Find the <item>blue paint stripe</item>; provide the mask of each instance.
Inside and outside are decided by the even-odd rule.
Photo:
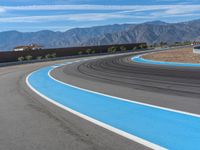
[[[192,116],[174,112],[165,110],[143,105],[133,103],[97,94],[92,93],[68,86],[60,83],[54,80],[48,76],[48,72],[53,68],[51,67],[47,67],[39,70],[33,73],[28,79],[29,84],[34,88],[44,95],[69,108],[102,122],[121,130],[161,146],[169,149],[186,150],[199,149],[200,145],[200,118]]]
[[[160,65],[176,66],[191,67],[200,67],[200,64],[196,63],[184,63],[174,62],[170,62],[158,61],[146,59],[142,58],[142,55],[139,55],[132,57],[132,61],[136,62],[149,64]]]

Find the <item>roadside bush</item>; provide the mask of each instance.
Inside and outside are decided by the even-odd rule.
[[[136,48],[138,47],[133,47],[132,49],[133,51],[138,49]]]
[[[107,49],[109,50],[106,52],[111,53],[115,53],[117,49],[115,46],[113,46]]]
[[[40,60],[44,57],[40,56],[36,56],[38,57],[35,59]]]
[[[112,53],[115,53],[116,52],[116,48],[115,47],[112,51]]]
[[[147,45],[142,45],[144,44],[141,45],[137,48],[142,49],[148,48],[147,47]]]
[[[56,53],[54,53],[50,55],[52,56],[50,57],[55,58],[56,57]]]
[[[120,50],[122,51],[126,51],[126,47],[124,46],[120,46]]]
[[[80,51],[79,50],[78,55],[82,55],[83,53],[84,52]]]
[[[86,52],[88,54],[90,54],[92,50],[91,49],[87,49]]]
[[[46,60],[47,59],[51,58],[51,56],[52,55],[48,54],[46,55],[45,56]]]
[[[22,56],[20,57],[18,57],[18,61],[24,61],[26,59]]]
[[[94,50],[93,49],[92,54],[95,54],[97,52]]]
[[[30,55],[28,55],[24,58],[27,60],[32,60],[34,58]]]

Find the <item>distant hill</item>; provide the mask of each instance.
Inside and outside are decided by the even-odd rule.
[[[139,24],[129,24],[100,26],[87,28],[77,28],[71,29],[65,32],[55,32],[47,30],[35,32],[26,32],[26,33],[15,31],[0,32],[0,50],[12,50],[14,46],[23,45],[27,45],[32,43],[36,43],[43,46],[47,48],[62,47],[85,46],[96,45],[115,44],[141,42],[146,42],[149,44],[164,42],[170,43],[186,41],[200,40],[200,20],[195,20],[193,21],[177,23],[167,23],[160,21],[156,21]]]

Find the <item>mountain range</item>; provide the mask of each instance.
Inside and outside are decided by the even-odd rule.
[[[28,45],[34,43],[44,46],[46,48],[70,47],[83,46],[99,45],[116,44],[123,44],[130,43],[145,42],[149,44],[153,44],[163,42],[171,43],[178,42],[189,41],[200,40],[200,20],[194,20],[192,21],[176,23],[168,23],[160,21],[155,21],[138,24],[118,24],[102,26],[98,26],[85,28],[76,28],[68,30],[64,32],[57,32],[46,30],[35,32],[28,32],[8,31],[0,32],[0,51],[7,51],[12,50],[15,46],[24,45]]]

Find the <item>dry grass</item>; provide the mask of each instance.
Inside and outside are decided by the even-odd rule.
[[[194,54],[192,50],[192,48],[182,48],[184,49],[171,50],[160,52],[155,53],[147,55],[144,55],[143,58],[148,59],[150,59],[159,61],[176,62],[194,63],[200,63],[200,54]]]

